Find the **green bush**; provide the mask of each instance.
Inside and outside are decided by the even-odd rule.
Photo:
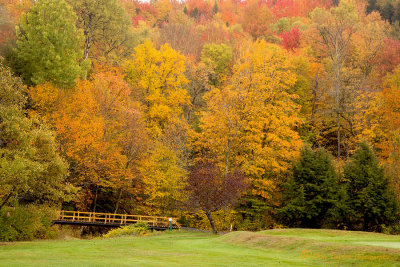
[[[382,230],[382,234],[383,233],[387,234],[400,235],[400,219],[397,219],[394,223],[388,226],[384,225],[381,225]]]
[[[141,236],[146,235],[149,233],[149,229],[148,224],[144,222],[134,224],[125,226],[109,231],[107,234],[103,235],[104,238],[110,238],[124,236]]]
[[[44,206],[29,205],[27,206],[20,206],[11,208],[9,207],[2,208],[0,211],[0,241],[22,241],[27,240],[47,238],[55,236],[55,231],[53,226],[52,228],[52,220],[56,214],[54,209]]]

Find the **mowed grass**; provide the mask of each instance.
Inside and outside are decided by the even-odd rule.
[[[205,233],[183,232],[167,232],[155,235],[140,237],[129,237],[106,239],[41,241],[9,243],[0,243],[0,266],[400,266],[400,237],[371,233],[325,230],[287,229],[283,230],[273,230],[258,232],[236,232],[217,236]]]

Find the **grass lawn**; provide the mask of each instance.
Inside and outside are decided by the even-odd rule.
[[[286,229],[284,230],[273,230],[258,232],[235,232],[220,236],[204,233],[182,232],[166,232],[161,234],[142,237],[129,237],[106,239],[41,241],[28,242],[0,243],[0,266],[364,266],[400,266],[400,237],[370,233],[326,230]]]

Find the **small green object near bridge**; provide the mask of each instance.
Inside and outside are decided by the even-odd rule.
[[[150,229],[159,230],[176,229],[180,229],[180,225],[175,218],[165,217],[134,215],[121,214],[107,213],[85,212],[75,211],[68,211],[60,210],[57,219],[52,221],[54,224],[67,225],[95,226],[112,227],[118,227],[141,222],[146,222]]]

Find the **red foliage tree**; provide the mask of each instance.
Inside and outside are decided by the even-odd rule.
[[[137,26],[139,23],[139,21],[146,21],[146,20],[143,16],[139,15],[135,17],[132,17],[132,24],[133,26]]]
[[[315,9],[316,7],[327,8],[332,6],[332,0],[277,0],[275,1],[268,1],[268,5],[278,20],[279,18],[286,17],[304,17],[308,15],[308,13]]]
[[[400,41],[389,38],[384,40],[384,47],[380,52],[376,58],[376,62],[378,66],[379,75],[383,77],[387,73],[393,71],[400,63]]]
[[[300,36],[301,34],[299,30],[298,26],[294,26],[291,30],[281,33],[282,43],[285,49],[294,51],[294,49],[299,47],[300,43]]]
[[[188,206],[192,209],[197,209],[205,212],[214,233],[218,233],[212,217],[212,213],[225,207],[227,207],[235,203],[247,187],[247,185],[244,174],[237,170],[231,172],[224,176],[213,163],[199,163],[192,170],[188,178],[186,190],[189,192]]]

